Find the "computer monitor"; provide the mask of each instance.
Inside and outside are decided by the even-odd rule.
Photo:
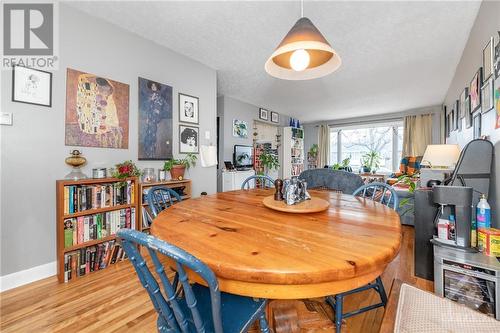
[[[234,164],[236,168],[252,168],[253,166],[253,146],[239,145],[234,145],[234,155],[233,153]]]

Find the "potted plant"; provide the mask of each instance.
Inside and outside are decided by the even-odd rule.
[[[131,177],[139,177],[143,174],[131,160],[129,160],[124,162],[116,164],[114,169],[112,173],[112,177],[120,179],[125,179]],[[119,183],[121,187],[127,183],[124,181]]]
[[[380,160],[381,158],[380,153],[374,150],[371,150],[362,156],[362,160],[361,161],[363,172],[376,172],[376,171],[380,165]]]
[[[260,154],[258,158],[260,163],[264,168],[264,174],[266,175],[268,174],[270,170],[276,169],[280,166],[277,155],[271,153],[266,151],[265,151]]]
[[[314,144],[310,147],[309,152],[310,156],[314,158],[316,158],[318,154],[318,148],[319,150],[318,144]]]
[[[352,168],[350,166],[351,155],[349,157],[341,161],[343,162],[339,163],[335,163],[332,167],[333,170],[341,170],[349,172],[352,172]]]
[[[184,178],[185,170],[191,167],[196,165],[197,156],[192,153],[188,153],[185,158],[181,159],[172,159],[165,161],[163,169],[170,172],[172,179],[182,180]]]

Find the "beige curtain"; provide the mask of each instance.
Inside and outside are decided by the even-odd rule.
[[[330,130],[328,125],[321,125],[319,126],[318,137],[318,167],[321,168],[326,165],[327,165],[329,161],[330,149]]]
[[[426,115],[418,115],[406,116],[404,119],[403,150],[402,155],[403,157],[410,156],[423,156],[427,145],[432,143],[432,114]]]

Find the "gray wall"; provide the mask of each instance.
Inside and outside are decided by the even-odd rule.
[[[333,120],[324,122],[310,123],[304,125],[305,137],[304,141],[306,153],[314,143],[318,144],[318,124],[328,124],[331,126],[340,126],[349,124],[350,125],[355,122],[361,123],[380,122],[391,119],[402,118],[408,115],[429,114],[433,114],[432,141],[434,143],[441,143],[441,116],[442,112],[440,106],[431,106],[422,108],[406,110],[396,113],[392,113],[377,115]]]
[[[55,181],[62,178],[70,171],[63,161],[73,147],[64,146],[65,92],[65,79],[67,67],[104,76],[130,85],[129,138],[129,149],[79,148],[89,161],[84,171],[89,175],[93,166],[110,166],[128,159],[137,160],[138,140],[137,81],[140,76],[173,86],[174,117],[174,156],[178,156],[178,124],[177,93],[181,92],[200,97],[200,142],[205,145],[204,132],[209,130],[215,144],[216,131],[216,71],[170,50],[64,5],[60,3],[60,59],[59,70],[53,73],[53,107],[49,108],[11,102],[11,72],[2,72],[2,111],[14,113],[14,126],[1,126],[1,258],[0,275],[4,275],[54,261],[56,257],[55,198]],[[202,168],[198,165],[186,175],[193,180],[193,193],[196,197],[203,191],[210,193],[216,192],[216,168]],[[163,162],[142,161],[137,164],[142,168],[148,166],[159,168]]]
[[[491,36],[495,36],[495,45],[498,41],[498,35],[497,31],[500,31],[500,2],[496,1],[483,1],[477,16],[456,71],[445,98],[445,104],[449,107],[459,98],[460,94],[466,86],[468,86],[474,74],[482,65],[482,51]],[[498,200],[500,193],[500,129],[494,129],[495,119],[495,111],[492,110],[487,113],[482,115],[481,125],[482,123],[481,134],[489,136],[495,147],[495,154],[493,166],[494,173],[490,188],[490,197],[488,200],[492,208],[493,225],[500,229],[500,201]],[[468,142],[473,138],[473,128],[466,129],[463,122],[461,132],[455,131],[451,133],[448,143],[457,143],[463,147]]]

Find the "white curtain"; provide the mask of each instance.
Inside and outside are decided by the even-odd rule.
[[[318,137],[318,167],[321,168],[326,165],[327,165],[329,161],[330,149],[330,129],[328,125],[321,125],[319,126]]]
[[[426,115],[418,115],[406,116],[404,120],[403,150],[402,155],[403,157],[410,156],[423,156],[424,153],[427,146],[432,143],[432,114]]]

